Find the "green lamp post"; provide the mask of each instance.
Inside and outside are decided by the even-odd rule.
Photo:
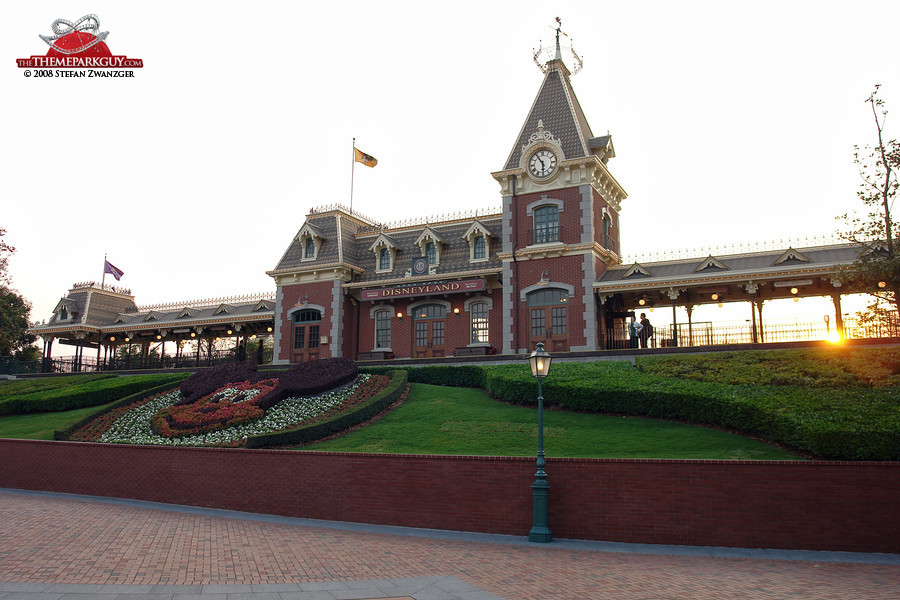
[[[529,541],[543,543],[552,542],[552,536],[548,524],[548,499],[550,487],[545,470],[545,460],[543,444],[543,412],[542,379],[548,375],[552,356],[544,350],[543,343],[538,343],[536,350],[529,357],[532,375],[538,379],[538,443],[536,479],[531,487],[533,491],[533,526],[529,533]]]

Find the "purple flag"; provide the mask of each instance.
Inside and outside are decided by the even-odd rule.
[[[110,263],[109,261],[105,261],[104,273],[112,274],[118,282],[124,274],[124,272]]]

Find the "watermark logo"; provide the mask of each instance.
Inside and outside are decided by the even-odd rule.
[[[73,22],[66,19],[56,19],[51,25],[52,35],[38,35],[42,40],[48,44],[49,48],[46,55],[15,59],[19,68],[26,69],[24,73],[26,77],[30,77],[34,68],[34,76],[55,77],[77,76],[98,77],[134,77],[131,69],[143,68],[143,59],[112,54],[105,41],[110,32],[100,32],[99,18],[93,14],[88,14]],[[62,71],[53,69],[74,69],[83,71]]]

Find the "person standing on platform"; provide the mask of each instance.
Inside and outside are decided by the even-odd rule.
[[[636,321],[634,316],[631,316],[629,326],[629,348],[638,348],[639,339],[641,334],[642,327],[641,323]]]
[[[642,327],[639,335],[641,348],[649,348],[649,340],[652,336],[653,328],[645,313],[640,313],[640,323]]]

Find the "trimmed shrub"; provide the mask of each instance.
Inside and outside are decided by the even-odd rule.
[[[257,405],[264,410],[270,408],[285,398],[309,396],[319,394],[353,382],[358,374],[358,368],[355,361],[342,358],[326,358],[299,364],[292,369],[278,376],[278,384],[275,389],[261,396]]]
[[[388,372],[390,382],[387,387],[380,391],[375,396],[352,409],[325,420],[291,429],[264,435],[250,437],[246,441],[246,448],[254,448],[300,444],[314,441],[367,421],[385,409],[397,400],[407,388],[408,384],[406,371],[395,370]]]
[[[407,369],[409,383],[422,383],[455,387],[485,388],[485,371],[483,367],[478,365],[435,365],[420,367],[411,367]],[[386,373],[395,369],[397,367],[365,367],[360,370],[366,373]]]
[[[184,374],[159,374],[156,375],[130,376],[92,379],[87,382],[65,387],[38,391],[28,394],[6,398],[0,402],[0,416],[44,412],[55,412],[105,404],[142,391],[147,388],[169,383],[173,384],[183,378]]]
[[[248,362],[233,362],[199,370],[184,381],[180,387],[182,398],[176,405],[191,404],[210,394],[232,382],[238,382],[249,381],[253,383],[264,377],[258,373],[255,366]]]

